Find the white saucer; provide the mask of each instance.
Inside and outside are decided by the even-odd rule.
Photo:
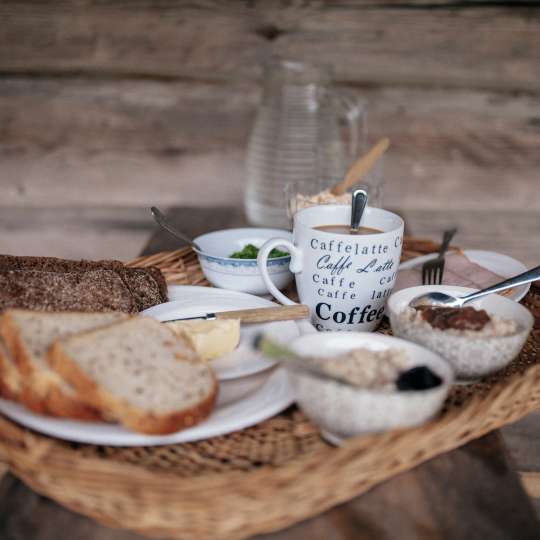
[[[505,278],[509,278],[526,271],[527,267],[519,261],[506,255],[495,252],[480,250],[464,250],[463,252],[470,261],[479,265]],[[422,264],[426,261],[435,258],[437,254],[433,253],[423,256],[417,257],[400,264],[399,269],[410,269]],[[506,297],[519,302],[528,292],[530,288],[530,284],[526,284],[515,288]]]
[[[244,293],[209,287],[185,286],[169,286],[169,297],[171,301],[145,310],[141,313],[161,321],[222,311],[276,306],[276,304],[264,298]],[[252,350],[252,345],[255,337],[263,331],[272,336],[274,340],[285,344],[304,333],[315,332],[313,327],[308,321],[281,321],[272,323],[243,325],[241,329],[241,338],[239,346],[236,350],[210,363],[220,381],[248,376],[266,370],[275,365],[275,362]]]
[[[247,397],[232,404],[215,409],[208,419],[196,426],[174,434],[161,436],[148,436],[129,431],[117,424],[79,422],[71,420],[61,419],[35,414],[15,403],[0,399],[0,413],[26,427],[47,435],[66,440],[84,443],[113,446],[149,446],[190,442],[196,441],[226,434],[252,426],[277,414],[293,403],[293,396],[286,372],[282,369],[276,369],[268,378],[260,389]]]

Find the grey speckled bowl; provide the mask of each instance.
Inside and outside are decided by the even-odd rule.
[[[445,361],[430,351],[417,345],[397,338],[371,333],[335,332],[324,332],[315,334],[308,334],[295,339],[291,344],[291,349],[300,356],[327,357],[337,356],[353,349],[364,348],[372,350],[384,350],[392,348],[405,350],[410,361],[409,367],[425,365],[442,378],[443,384],[436,388],[422,391],[388,391],[351,388],[335,382],[317,379],[307,375],[290,372],[290,377],[297,402],[306,415],[321,428],[323,436],[333,443],[339,443],[342,439],[359,434],[420,425],[435,416],[442,406],[454,379],[452,370]]]
[[[435,329],[420,327],[408,321],[404,321],[400,316],[414,297],[429,291],[440,291],[458,296],[473,292],[475,289],[441,285],[412,287],[395,293],[388,299],[387,310],[394,335],[422,345],[440,355],[452,365],[458,379],[473,380],[494,373],[507,365],[518,355],[525,343],[534,323],[534,319],[528,309],[514,301],[496,294],[484,297],[470,304],[474,308],[487,310],[488,314],[497,316],[502,319],[513,320],[520,326],[520,330],[513,335],[485,337],[461,336]]]

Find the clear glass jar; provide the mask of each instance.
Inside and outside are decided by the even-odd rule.
[[[349,92],[333,88],[331,70],[326,67],[286,60],[275,60],[266,67],[262,100],[258,110],[247,148],[245,206],[248,219],[253,224],[261,226],[288,227],[288,210],[284,195],[286,186],[308,182],[313,187],[325,189],[342,180],[349,166],[365,148],[366,133],[365,120],[365,105]],[[370,181],[368,177],[361,182],[369,186]]]

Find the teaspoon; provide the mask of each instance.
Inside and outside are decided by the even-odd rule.
[[[153,206],[151,209],[152,214],[157,224],[165,230],[177,238],[189,244],[196,250],[200,252],[203,252],[199,245],[183,233],[179,231],[171,225],[166,219],[164,215],[157,207]]]
[[[358,234],[361,220],[363,213],[368,201],[368,195],[366,191],[362,189],[358,189],[353,192],[352,197],[351,219],[350,226],[349,234]]]
[[[417,297],[413,298],[409,304],[410,307],[415,308],[422,306],[433,306],[456,307],[460,307],[478,298],[504,290],[535,281],[540,279],[540,265],[534,268],[516,276],[503,281],[485,289],[471,293],[465,296],[457,297],[441,292],[433,292],[424,294]]]

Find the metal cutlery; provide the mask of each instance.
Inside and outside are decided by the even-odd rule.
[[[330,381],[357,390],[362,390],[358,385],[353,383],[345,377],[338,374],[328,372],[315,362],[313,358],[299,356],[286,347],[267,338],[264,334],[259,334],[255,340],[254,347],[289,371],[310,376],[319,380],[326,381]],[[442,383],[442,379],[436,374],[429,370],[428,366],[418,365],[399,373],[398,377],[395,382],[397,391],[405,391],[424,390],[438,386]]]
[[[452,239],[457,231],[458,229],[454,228],[443,232],[443,239],[437,256],[433,259],[426,261],[422,266],[422,283],[425,285],[441,284],[444,272],[445,262],[445,254],[449,246]]]
[[[306,358],[297,355],[288,348],[269,339],[264,334],[260,334],[255,338],[254,347],[268,357],[275,361],[288,370],[309,375],[320,380],[327,381],[332,381],[349,387],[358,388],[347,379],[338,375],[329,373],[313,362]]]
[[[290,320],[298,320],[308,318],[310,314],[308,306],[300,304],[301,305],[280,306],[265,308],[258,308],[210,313],[203,314],[198,316],[170,319],[162,322],[169,322],[193,320],[239,319],[244,324],[251,324]]]
[[[481,297],[508,289],[540,279],[540,266],[537,267],[482,290],[471,293],[461,297],[456,297],[446,293],[440,292],[433,292],[424,294],[412,299],[409,305],[414,308],[422,306],[433,306],[456,307],[460,307],[472,301]]]
[[[165,230],[177,238],[191,245],[195,249],[200,252],[203,251],[198,244],[186,235],[179,231],[168,222],[164,215],[157,207],[153,206],[151,210],[153,217],[157,224]]]
[[[353,192],[352,197],[351,219],[350,226],[350,234],[358,234],[361,220],[364,210],[367,205],[368,199],[368,195],[366,191],[362,189],[358,189]]]

